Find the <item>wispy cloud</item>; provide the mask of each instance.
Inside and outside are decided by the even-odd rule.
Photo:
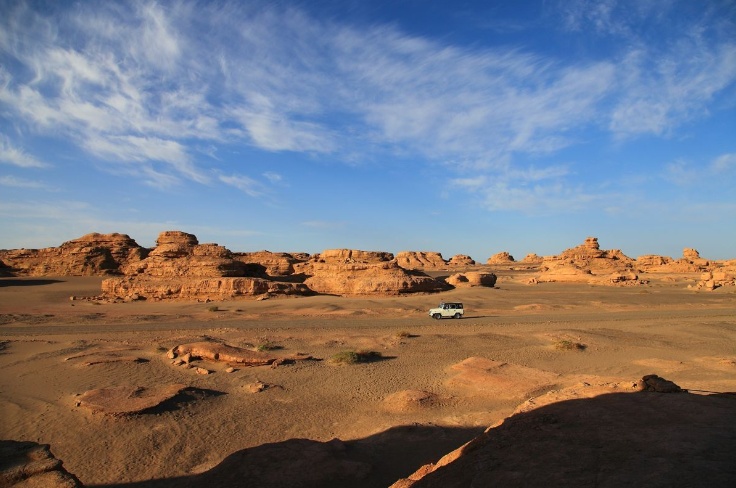
[[[711,162],[710,167],[711,172],[718,174],[723,174],[732,171],[736,170],[736,153],[727,153],[729,154],[724,154],[716,158]]]
[[[49,166],[27,153],[22,149],[14,146],[10,139],[0,133],[0,163],[4,163],[13,165],[24,168],[41,168]]]
[[[10,187],[20,188],[35,189],[47,188],[46,184],[40,182],[17,177],[10,175],[0,176],[0,185]]]
[[[623,39],[609,53],[578,60],[556,58],[516,46],[489,47],[450,45],[443,39],[424,38],[387,25],[358,26],[315,18],[302,10],[257,3],[198,3],[183,1],[95,4],[83,9],[57,8],[52,15],[40,13],[20,2],[7,9],[0,24],[0,55],[9,61],[0,71],[0,103],[20,129],[66,139],[90,155],[106,162],[110,171],[133,174],[152,186],[167,187],[182,181],[231,185],[254,197],[264,192],[258,181],[238,174],[223,177],[217,159],[203,157],[201,148],[224,143],[249,145],[261,151],[306,153],[351,162],[391,155],[417,155],[431,164],[443,162],[459,181],[489,188],[486,179],[501,175],[493,193],[509,197],[507,207],[530,208],[522,201],[541,202],[545,198],[583,202],[595,198],[575,186],[568,168],[540,160],[535,168],[520,168],[517,160],[546,156],[580,142],[580,132],[602,129],[620,140],[646,135],[668,136],[689,121],[706,116],[713,99],[736,81],[736,44],[713,12],[705,10],[663,42],[653,43],[633,27],[645,20],[659,26],[667,24],[667,2],[572,1],[557,5],[567,29]],[[0,139],[0,160],[28,168],[43,164],[22,150]],[[500,208],[504,203],[489,197],[488,209]]]

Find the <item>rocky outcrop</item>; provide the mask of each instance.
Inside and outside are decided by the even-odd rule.
[[[689,289],[709,291],[712,291],[718,288],[726,286],[736,286],[736,272],[719,270],[717,271],[709,271],[702,274],[699,281],[694,285],[688,285]]]
[[[451,257],[448,263],[449,266],[458,267],[469,266],[473,266],[477,263],[468,255],[459,254]]]
[[[683,257],[674,261],[671,257],[652,255],[640,256],[636,261],[636,265],[639,270],[651,273],[697,273],[706,271],[717,268],[719,264],[711,261],[701,258],[697,250],[686,247],[683,251]]]
[[[0,259],[12,274],[19,276],[96,276],[122,274],[124,267],[140,261],[146,257],[148,250],[140,246],[127,235],[118,233],[106,234],[90,233],[78,239],[68,241],[57,247],[36,249],[0,250]]]
[[[420,292],[434,292],[446,289],[446,285],[422,273],[416,272],[410,272],[400,266],[395,262],[384,262],[382,263],[364,263],[330,264],[324,263],[314,264],[307,273],[311,276],[305,280],[304,284],[314,291],[323,294],[360,296],[365,295],[395,295]]]
[[[144,260],[127,265],[124,269],[127,277],[106,279],[102,283],[102,293],[108,298],[128,299],[181,300],[224,300],[242,297],[265,295],[301,295],[310,294],[309,288],[299,283],[288,283],[248,276],[248,264],[234,258],[233,253],[225,247],[214,244],[199,244],[196,236],[181,231],[167,231],[161,233],[157,241],[157,246]]]
[[[395,295],[419,292],[433,292],[447,289],[447,285],[418,271],[410,271],[400,266],[390,253],[361,251],[357,250],[328,250],[311,258],[308,262],[299,264],[295,267],[297,272],[306,276],[305,285],[315,292],[323,294],[363,296],[376,295]]]
[[[393,484],[390,488],[457,488],[473,486],[544,486],[549,487],[596,486],[605,472],[605,486],[732,486],[736,481],[736,474],[733,469],[733,453],[736,427],[732,420],[736,414],[736,405],[720,395],[707,396],[684,393],[664,393],[679,391],[677,385],[652,375],[639,382],[594,383],[582,382],[574,386],[549,392],[526,401],[509,417],[490,427],[482,434],[434,463],[423,466],[411,475]]]
[[[231,277],[244,276],[244,264],[234,259],[232,254],[227,248],[213,244],[199,244],[197,239],[194,235],[178,231],[165,231],[158,236],[156,248],[150,252],[147,258],[127,266],[124,270],[126,275],[145,275],[149,277],[163,278],[182,277]]]
[[[277,277],[281,278],[295,274],[294,264],[308,261],[309,256],[302,253],[294,254],[279,252],[262,251],[258,252],[238,253],[232,253],[233,259],[245,264],[245,270],[248,275],[267,277]]]
[[[137,276],[105,279],[102,283],[102,292],[104,297],[114,299],[134,300],[141,299],[194,301],[225,300],[266,295],[287,296],[310,295],[312,291],[305,285],[300,283],[280,282],[257,278],[244,277],[202,278],[179,277],[175,278],[153,278],[142,275]]]
[[[108,415],[116,416],[133,414],[142,412],[155,407],[177,395],[187,387],[182,384],[173,384],[175,385],[160,386],[149,388],[134,386],[119,386],[90,390],[81,395],[78,399],[79,406]]]
[[[542,257],[537,255],[538,254],[530,253],[525,256],[520,262],[520,263],[529,264],[542,264],[544,260]]]
[[[486,263],[489,264],[506,264],[515,263],[514,257],[507,252],[501,252],[496,254],[495,254],[489,258]]]
[[[50,452],[50,445],[27,441],[0,440],[0,486],[9,488],[15,486],[19,488],[79,488],[83,486],[76,477],[65,470],[62,461],[58,459]]]
[[[447,283],[455,287],[475,287],[479,286],[494,287],[497,280],[496,275],[492,273],[478,272],[466,272],[464,273],[459,273],[452,275],[445,280]]]
[[[218,361],[237,366],[261,366],[290,361],[311,359],[310,355],[299,354],[291,356],[278,356],[265,352],[255,351],[213,342],[199,342],[195,343],[184,344],[176,346],[168,352],[168,358],[173,359],[180,357],[186,357],[185,363],[189,363],[192,359],[204,359],[212,361]]]
[[[543,266],[550,270],[557,270],[564,267],[576,268],[596,274],[609,274],[615,272],[622,272],[634,270],[636,261],[623,254],[620,250],[600,250],[597,238],[593,237],[588,237],[583,244],[574,248],[568,249],[559,255],[544,257]]]
[[[450,371],[455,375],[446,381],[448,387],[465,391],[469,396],[483,396],[508,399],[519,398],[526,398],[541,389],[554,384],[559,378],[558,374],[537,369],[481,357],[470,357],[450,367]]]
[[[444,259],[441,254],[442,253],[435,252],[402,251],[396,255],[396,261],[398,265],[405,269],[433,269],[446,267],[448,263]]]

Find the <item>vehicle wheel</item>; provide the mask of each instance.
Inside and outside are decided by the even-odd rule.
[[[438,320],[442,318],[441,314],[439,313],[435,313],[433,316],[433,318]]]
[[[456,313],[454,316],[455,319],[459,319],[461,318],[461,314],[460,313]]]

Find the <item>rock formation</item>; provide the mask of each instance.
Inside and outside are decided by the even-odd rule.
[[[87,391],[79,397],[78,401],[80,406],[108,415],[117,416],[139,413],[157,406],[167,400],[171,399],[185,389],[187,385],[176,384],[149,388],[134,386],[121,386],[104,388]]]
[[[140,246],[127,235],[118,233],[106,234],[90,233],[78,239],[65,242],[61,246],[39,249],[0,250],[0,260],[12,274],[19,276],[96,276],[122,274],[124,266],[141,261],[148,254],[148,250]]]
[[[452,275],[445,280],[447,283],[455,287],[473,287],[480,286],[491,287],[495,286],[497,278],[495,274],[482,272],[466,272],[464,273],[458,273]]]
[[[231,253],[234,259],[246,265],[246,274],[264,277],[276,277],[281,278],[295,274],[294,264],[307,261],[309,255],[299,254],[280,253],[265,251],[259,252],[237,253]]]
[[[0,440],[0,486],[9,488],[15,486],[19,488],[79,488],[83,486],[76,477],[65,470],[62,461],[54,457],[50,450],[50,446],[46,444],[38,444],[30,441],[24,442],[8,440]]]
[[[487,260],[487,264],[507,264],[514,263],[515,261],[512,255],[507,252],[500,252],[492,256]]]
[[[180,357],[186,357],[184,362],[188,363],[194,359],[204,359],[223,362],[236,366],[261,366],[290,361],[311,359],[311,356],[302,354],[282,357],[273,355],[265,352],[255,351],[213,342],[200,342],[196,343],[183,344],[176,346],[168,352],[168,358],[173,359]]]
[[[683,257],[679,259],[675,260],[669,257],[653,255],[640,256],[636,261],[636,265],[640,270],[651,273],[695,273],[707,271],[716,268],[717,264],[711,261],[701,258],[697,250],[686,247],[683,251]]]
[[[448,263],[444,259],[440,253],[436,252],[427,252],[405,251],[397,254],[396,259],[397,264],[403,268],[411,270],[416,269],[433,269],[446,267]]]
[[[453,266],[459,267],[464,266],[472,266],[477,264],[469,255],[457,254],[459,255],[455,255],[449,260],[448,265]]]
[[[544,486],[548,487],[595,486],[600,483],[602,472],[607,486],[732,486],[736,481],[733,463],[736,434],[736,427],[732,420],[736,414],[736,405],[726,397],[664,392],[680,390],[676,385],[651,375],[639,382],[597,383],[585,382],[533,398],[519,406],[513,415],[487,429],[484,433],[432,464],[425,465],[409,476],[394,483],[390,488],[457,488],[473,486]],[[645,383],[647,391],[639,391]]]
[[[433,292],[447,289],[446,285],[418,271],[409,271],[400,266],[390,253],[361,251],[340,249],[341,250],[328,250],[311,258],[308,262],[297,265],[296,271],[309,277],[303,282],[309,289],[317,293],[339,295],[394,295],[418,292]]]
[[[177,231],[161,232],[157,241],[157,247],[143,260],[131,263],[123,268],[127,277],[106,279],[102,283],[102,294],[108,298],[139,299],[219,300],[262,295],[303,295],[311,293],[304,284],[279,282],[261,278],[247,276],[248,264],[236,259],[229,250],[216,244],[199,244],[195,235]]]
[[[530,253],[525,256],[520,262],[520,263],[529,264],[542,264],[542,263],[544,259],[536,254],[532,253]]]
[[[688,288],[698,290],[712,291],[719,287],[730,286],[736,286],[736,272],[719,270],[717,271],[709,271],[702,274],[699,281],[694,285],[688,285]]]
[[[593,237],[588,237],[583,244],[574,248],[568,249],[559,255],[544,257],[543,270],[557,270],[563,267],[577,268],[585,271],[589,271],[595,274],[609,274],[615,272],[622,272],[634,270],[635,261],[622,253],[620,250],[600,250],[597,238]]]

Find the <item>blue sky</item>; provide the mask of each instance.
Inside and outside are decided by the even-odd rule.
[[[497,252],[554,254],[596,235],[605,249],[619,248],[632,257],[654,253],[680,257],[683,247],[695,247],[708,259],[736,258],[736,5],[730,1],[602,0],[464,2],[344,1],[203,2],[2,2],[0,35],[0,248],[52,246],[90,232],[123,232],[150,247],[159,231],[181,229],[236,250],[315,251],[341,247],[388,251],[423,250],[469,254],[480,261]]]

